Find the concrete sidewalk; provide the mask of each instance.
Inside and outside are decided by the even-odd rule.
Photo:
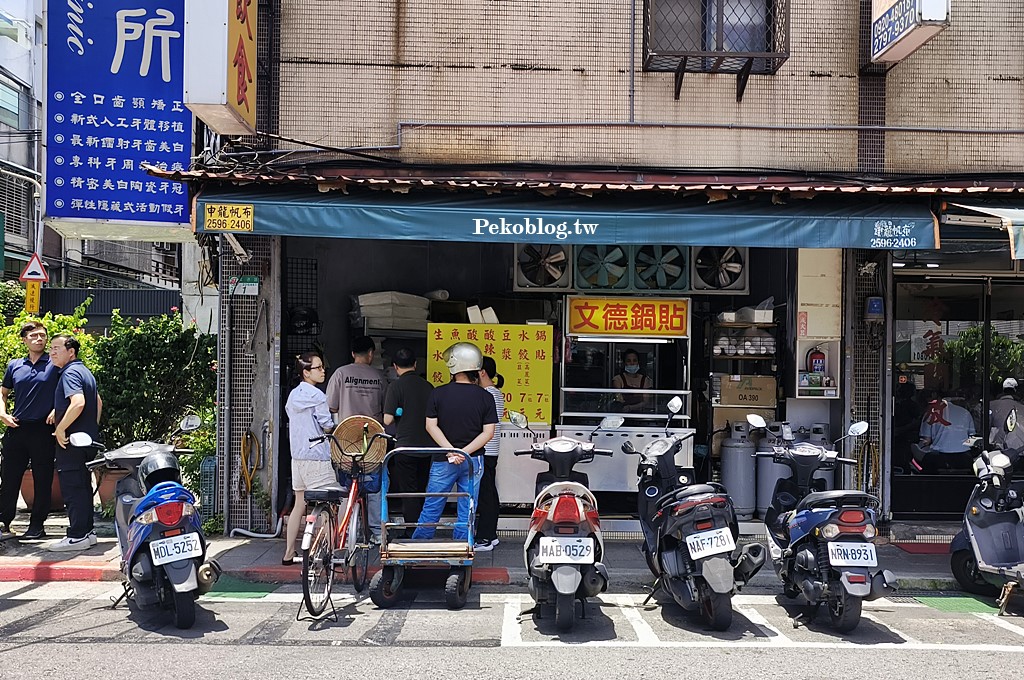
[[[97,521],[98,546],[76,553],[56,553],[45,550],[46,543],[64,536],[66,518],[56,515],[46,525],[49,539],[37,542],[23,542],[13,539],[0,543],[0,581],[118,581],[120,557],[111,523]],[[909,525],[893,528],[892,535],[904,548],[878,541],[879,566],[895,572],[904,591],[957,591],[958,587],[949,570],[948,537],[957,526],[951,524],[940,527]],[[268,583],[300,583],[300,565],[281,565],[284,548],[284,539],[262,539],[215,537],[210,539],[209,557],[217,559],[226,574],[245,581]],[[522,534],[513,533],[504,535],[494,551],[477,554],[473,575],[473,583],[525,587],[526,577],[522,553]],[[612,588],[636,590],[652,584],[653,578],[646,566],[638,541],[634,540],[607,540],[604,562],[608,567]],[[748,585],[752,589],[776,590],[780,587],[771,566],[767,564]],[[27,526],[16,521],[13,527],[16,533],[24,532]],[[371,559],[371,570],[376,562],[376,549]]]

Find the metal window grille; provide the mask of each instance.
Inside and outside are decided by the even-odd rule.
[[[645,0],[645,71],[662,71],[739,73],[743,72],[764,74],[776,72],[789,56],[789,0]]]

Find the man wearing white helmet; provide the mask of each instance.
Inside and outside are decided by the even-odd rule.
[[[427,489],[427,493],[448,493],[455,485],[460,493],[471,494],[470,475],[475,479],[474,486],[478,485],[483,471],[483,455],[485,444],[494,436],[497,420],[495,403],[490,393],[475,383],[482,366],[483,357],[479,349],[471,343],[461,342],[448,347],[443,356],[453,380],[433,390],[428,401],[426,415],[426,430],[439,447],[460,449],[472,457],[472,461],[457,453],[441,453],[433,457]],[[471,497],[459,497],[457,503],[458,526],[453,531],[453,540],[466,540],[468,522],[473,511]],[[430,524],[439,522],[446,500],[445,496],[432,496],[425,499],[418,523]],[[432,539],[435,533],[435,527],[417,527],[413,534],[413,539]]]
[[[1024,446],[1024,424],[1020,424],[1020,419],[1024,417],[1024,406],[1018,400],[1017,393],[1018,383],[1013,377],[1003,380],[1003,394],[989,403],[989,418],[990,444],[1001,448],[1016,449]]]

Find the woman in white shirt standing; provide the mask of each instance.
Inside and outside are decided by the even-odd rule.
[[[499,499],[496,487],[496,472],[500,443],[500,436],[498,431],[485,446],[484,469],[479,488],[478,521],[476,531],[477,538],[475,548],[476,552],[489,552],[499,543],[496,535],[499,510]],[[503,384],[503,377],[497,373],[495,360],[489,356],[483,356],[482,369],[479,373],[479,384],[489,392],[494,399],[499,425],[504,416],[504,397],[500,389]]]
[[[310,440],[332,430],[335,424],[327,405],[326,395],[318,386],[325,381],[325,367],[322,359],[317,353],[310,351],[297,356],[295,363],[295,372],[302,379],[289,395],[285,407],[289,422],[289,439],[291,451],[292,486],[295,497],[294,504],[287,523],[285,552],[282,563],[286,565],[294,563],[296,555],[295,544],[305,511],[304,490],[309,489],[319,489],[339,486],[336,473],[331,461],[329,440],[311,444]]]

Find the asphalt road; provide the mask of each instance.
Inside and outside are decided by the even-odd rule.
[[[433,678],[489,677],[514,678],[662,678],[682,675],[688,678],[758,677],[835,678],[997,677],[1024,666],[1024,596],[1014,604],[1015,616],[996,617],[991,602],[964,597],[907,596],[865,604],[865,617],[855,632],[841,636],[829,629],[824,611],[816,621],[794,629],[790,617],[801,609],[780,596],[763,593],[738,595],[732,629],[723,633],[712,632],[668,601],[642,605],[643,594],[610,594],[590,603],[587,617],[569,634],[557,634],[550,610],[539,619],[518,615],[532,604],[527,595],[510,588],[474,588],[464,611],[446,611],[440,587],[408,590],[397,607],[380,611],[367,599],[337,594],[338,620],[310,620],[300,609],[301,591],[296,587],[237,586],[230,592],[200,598],[196,626],[187,632],[174,629],[167,612],[109,608],[116,584],[62,583],[1,583],[0,588],[0,678],[101,678],[145,676],[241,678],[372,677]]]

